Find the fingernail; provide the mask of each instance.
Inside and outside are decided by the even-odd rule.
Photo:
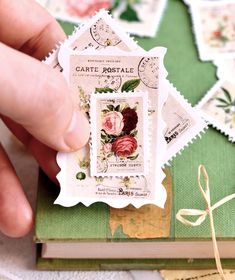
[[[85,146],[89,139],[90,131],[89,123],[87,119],[83,113],[79,111],[74,111],[72,119],[64,138],[64,141],[71,151],[74,151],[79,149],[84,146]]]

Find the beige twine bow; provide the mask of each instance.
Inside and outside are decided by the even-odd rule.
[[[194,209],[180,209],[176,215],[176,218],[181,222],[186,225],[195,226],[201,225],[208,215],[210,220],[211,234],[213,243],[213,247],[214,253],[217,269],[220,275],[222,280],[226,280],[226,278],[223,272],[222,266],[221,264],[219,252],[216,240],[215,230],[213,218],[213,213],[212,215],[213,210],[219,207],[225,203],[235,198],[235,193],[227,196],[216,203],[212,206],[211,205],[210,193],[209,184],[209,178],[206,169],[203,165],[199,165],[198,170],[198,178],[197,176],[198,184],[199,188],[206,202],[207,206],[208,207],[204,210]],[[192,222],[184,218],[183,216],[199,216],[199,218],[194,222]],[[201,172],[203,173],[205,184],[205,191],[203,188],[201,184]]]

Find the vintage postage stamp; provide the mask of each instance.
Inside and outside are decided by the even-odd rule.
[[[148,147],[149,143],[148,134],[148,92],[113,93],[100,93],[92,94],[90,103],[91,109],[91,131],[92,135],[91,140],[91,176],[131,176],[147,175],[148,155]]]
[[[197,107],[200,111],[201,115],[214,127],[228,136],[230,141],[235,142],[235,83],[231,81],[225,80],[219,80],[198,104]]]
[[[235,53],[235,32],[234,28],[235,24],[235,4],[234,0],[213,1],[207,0],[200,0],[196,1],[184,0],[190,7],[196,39],[197,44],[200,57],[201,60],[215,60],[218,56],[225,58],[230,58],[234,57]]]
[[[97,10],[104,9],[109,10],[112,14],[114,18],[122,28],[124,28],[126,32],[137,35],[142,36],[148,36],[152,37],[156,34],[167,0],[136,0],[128,1],[130,0],[122,1],[100,0],[82,0],[78,1],[74,0],[37,0],[40,4],[46,8],[50,13],[58,19],[73,22],[71,23],[79,24],[87,20],[89,17],[94,15]]]
[[[140,48],[134,40],[126,33],[124,31],[113,18],[109,15],[107,11],[102,10],[90,19],[87,23],[76,28],[72,34],[63,42],[62,46],[67,46],[74,50],[81,51],[90,48],[95,48],[96,50],[100,50],[104,48],[111,47],[115,46],[122,50],[127,51],[135,50]],[[60,49],[60,45],[45,59],[45,63],[49,65],[54,69],[61,72],[64,71],[58,61],[58,54]]]
[[[164,132],[164,135],[167,146],[163,162],[166,163],[170,161],[177,153],[183,150],[185,146],[198,136],[206,128],[206,124],[198,113],[196,109],[192,107],[190,103],[184,98],[170,82],[167,82],[166,90],[168,91],[168,98],[166,102],[163,107],[162,115],[166,125]]]
[[[81,201],[88,204],[97,201],[103,201],[115,207],[123,207],[131,203],[137,207],[148,203],[152,203],[162,207],[166,198],[166,193],[162,183],[164,176],[161,167],[166,147],[163,132],[165,126],[162,116],[162,108],[167,98],[167,92],[164,87],[166,74],[163,63],[165,48],[156,48],[150,52],[146,52],[140,49],[132,52],[126,52],[114,47],[101,50],[89,49],[82,51],[74,51],[69,48],[62,47],[59,56],[59,62],[63,69],[63,73],[70,86],[70,90],[77,108],[81,110],[91,118],[91,153],[89,146],[76,153],[67,154],[59,153],[57,158],[61,171],[58,176],[62,191],[56,202],[66,206]],[[147,154],[149,149],[152,153],[150,158]],[[74,195],[78,191],[78,196]],[[62,195],[65,190],[66,194]]]

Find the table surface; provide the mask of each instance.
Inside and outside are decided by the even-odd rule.
[[[157,280],[162,279],[158,272],[152,271],[119,271],[103,272],[105,271],[97,272],[80,272],[76,271],[70,272],[48,272],[35,270],[35,259],[36,254],[35,245],[33,242],[33,229],[27,236],[19,239],[15,239],[9,238],[0,233],[0,280],[36,280],[61,279],[65,280],[70,279],[95,280],[104,279],[117,280],[115,279],[130,280],[140,279]],[[38,173],[38,166],[36,162],[32,157],[18,141],[12,137],[8,130],[0,120],[0,137],[2,145],[4,146],[11,160],[22,183],[27,196],[33,208],[35,208],[37,179]]]

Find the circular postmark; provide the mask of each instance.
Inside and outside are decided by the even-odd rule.
[[[150,88],[157,89],[158,87],[158,68],[159,70],[158,63],[158,58],[156,57],[145,57],[141,59],[141,60],[138,67],[138,73],[141,80],[146,86]]]
[[[103,88],[109,88],[115,91],[119,89],[121,85],[121,80],[122,82],[121,76],[104,75],[103,77],[103,75],[98,78],[98,87]]]
[[[93,39],[100,45],[105,47],[108,46],[114,46],[118,45],[121,41],[121,40],[109,26],[101,19],[100,19],[90,28],[90,32]]]

